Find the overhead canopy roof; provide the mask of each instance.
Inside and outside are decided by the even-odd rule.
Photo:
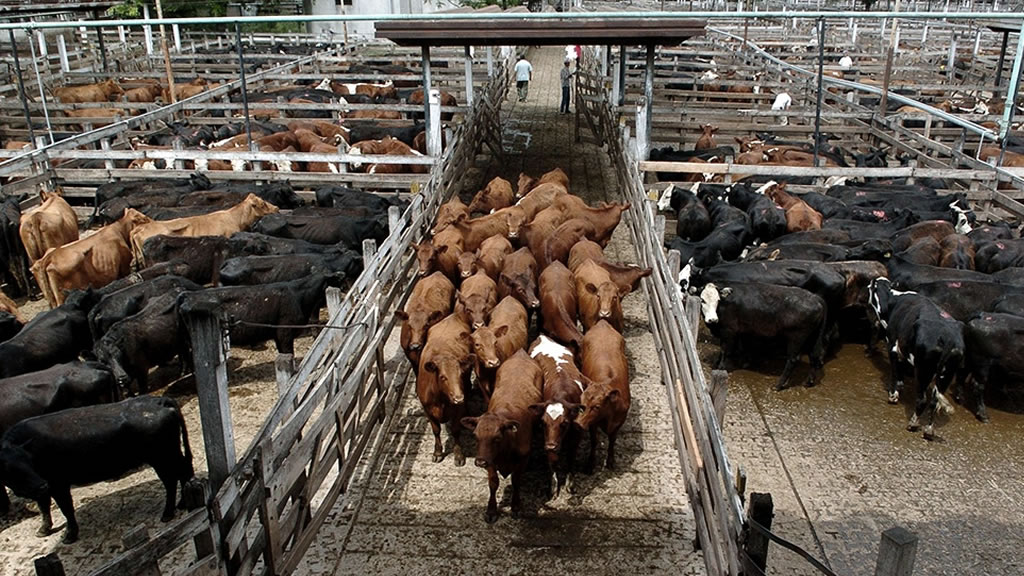
[[[446,14],[458,13],[473,14],[472,18],[402,21],[383,21],[375,23],[376,37],[389,39],[402,46],[558,45],[574,44],[587,45],[677,45],[690,38],[704,33],[705,21],[696,19],[659,18],[613,18],[604,17],[561,19],[525,19],[487,18],[486,15],[504,11],[492,6],[478,10],[462,9],[444,12]],[[504,12],[530,14],[525,8],[519,7]]]
[[[977,25],[985,26],[994,31],[998,32],[1015,33],[1020,31],[1022,26],[1022,21],[1004,20],[976,20]]]

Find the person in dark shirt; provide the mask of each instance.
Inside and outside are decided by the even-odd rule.
[[[560,107],[560,113],[565,114],[569,113],[570,94],[571,84],[571,79],[575,73],[570,68],[570,60],[565,60],[563,69],[561,69],[560,73],[562,96]]]

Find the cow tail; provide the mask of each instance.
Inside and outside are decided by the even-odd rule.
[[[188,437],[187,426],[180,406],[176,406],[176,412],[181,430],[182,442],[184,450],[184,454],[187,464],[188,479],[193,478],[195,474],[193,464],[193,457]]]
[[[952,347],[944,347],[938,367],[935,386],[936,405],[936,409],[943,414],[947,416],[954,414],[954,406],[946,397],[944,393],[947,388],[950,381],[958,371],[963,359],[963,354],[962,350]],[[938,381],[940,378],[944,379],[944,383],[941,389],[938,385]],[[949,371],[954,372],[947,377],[945,375]]]

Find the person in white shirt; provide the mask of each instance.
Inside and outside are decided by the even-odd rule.
[[[527,100],[529,82],[532,80],[532,74],[533,68],[530,62],[526,59],[524,53],[516,63],[514,67],[519,102],[526,102]]]

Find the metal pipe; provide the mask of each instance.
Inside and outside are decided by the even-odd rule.
[[[247,147],[251,150],[253,139],[252,140],[251,121],[249,111],[247,85],[245,73],[245,68],[240,28],[240,24],[236,23],[235,27],[237,51],[239,62],[240,80],[240,84],[242,96],[244,120],[247,138]]]
[[[30,43],[34,72],[36,77],[39,90],[40,100],[43,110],[50,144],[54,143],[54,139],[44,92],[43,84],[39,70],[37,57],[34,43]]]
[[[890,39],[886,59],[881,96],[879,104],[879,114],[882,118],[887,114],[888,98],[892,67],[895,51],[895,35],[899,21],[893,17],[892,28],[890,34]],[[900,7],[900,0],[896,1],[896,12]]]
[[[655,45],[649,43],[646,48],[646,64],[645,85],[644,90],[645,100],[644,105],[646,109],[645,122],[645,136],[646,142],[642,143],[642,148],[644,157],[640,160],[647,160],[650,148],[653,111],[654,68],[655,50]]]
[[[430,51],[428,46],[423,46],[421,51],[423,86],[424,127],[425,132],[430,135],[430,105],[429,98],[431,86]]]
[[[101,59],[102,69],[105,73],[109,71],[108,60],[107,58],[105,42],[103,36],[103,29],[101,26],[98,30],[98,45],[100,52]],[[95,11],[94,13],[94,18],[97,18]]]
[[[825,32],[825,19],[818,19],[818,62],[817,85],[817,94],[814,133],[815,138],[813,152],[813,165],[818,166],[820,139],[820,128],[821,112],[823,101],[823,74],[824,54]]]
[[[620,58],[618,73],[618,80],[619,78],[618,87],[619,87],[618,92],[615,96],[616,100],[616,105],[620,106],[624,104],[626,68],[627,59],[626,46],[621,44],[620,49]]]
[[[998,89],[1000,85],[1003,68],[1008,45],[1009,31],[1004,31],[1003,36],[998,63],[996,68],[995,85]]]
[[[29,108],[27,98],[25,92],[15,36],[14,29],[8,31],[11,45],[17,81],[19,95],[22,105],[27,125],[32,148],[36,147],[35,137]],[[29,44],[32,45],[32,35],[28,33]]]
[[[186,26],[205,24],[255,24],[285,22],[299,23],[314,22],[388,21],[501,20],[567,20],[601,18],[612,18],[630,20],[657,18],[672,20],[698,19],[715,20],[747,18],[785,18],[811,20],[822,18],[851,18],[869,20],[885,19],[895,16],[895,12],[817,11],[796,12],[776,11],[757,12],[753,11],[723,12],[717,11],[676,12],[642,11],[638,12],[547,12],[525,13],[520,12],[471,14],[462,13],[400,14],[339,14],[212,17],[192,17],[186,18],[105,20],[101,21],[2,23],[0,29],[16,29],[27,28],[31,30],[85,27],[118,26],[144,26],[156,24],[176,24]],[[965,20],[978,19],[1020,21],[1023,16],[1014,13],[966,12],[941,13],[941,20]],[[936,20],[940,18],[935,12],[900,12],[899,17],[905,20]]]
[[[1004,102],[1004,112],[999,137],[1002,144],[1003,151],[1005,151],[1006,141],[1010,131],[1010,125],[1016,104],[1016,98],[1019,86],[1022,64],[1022,60],[1024,60],[1024,27],[1018,33],[1019,38],[1006,99]]]
[[[177,98],[173,72],[170,59],[166,36],[165,25],[161,23],[159,26],[161,49],[164,62],[170,96],[170,100],[172,104],[176,102]],[[163,19],[161,0],[156,0],[156,6],[159,19]]]

